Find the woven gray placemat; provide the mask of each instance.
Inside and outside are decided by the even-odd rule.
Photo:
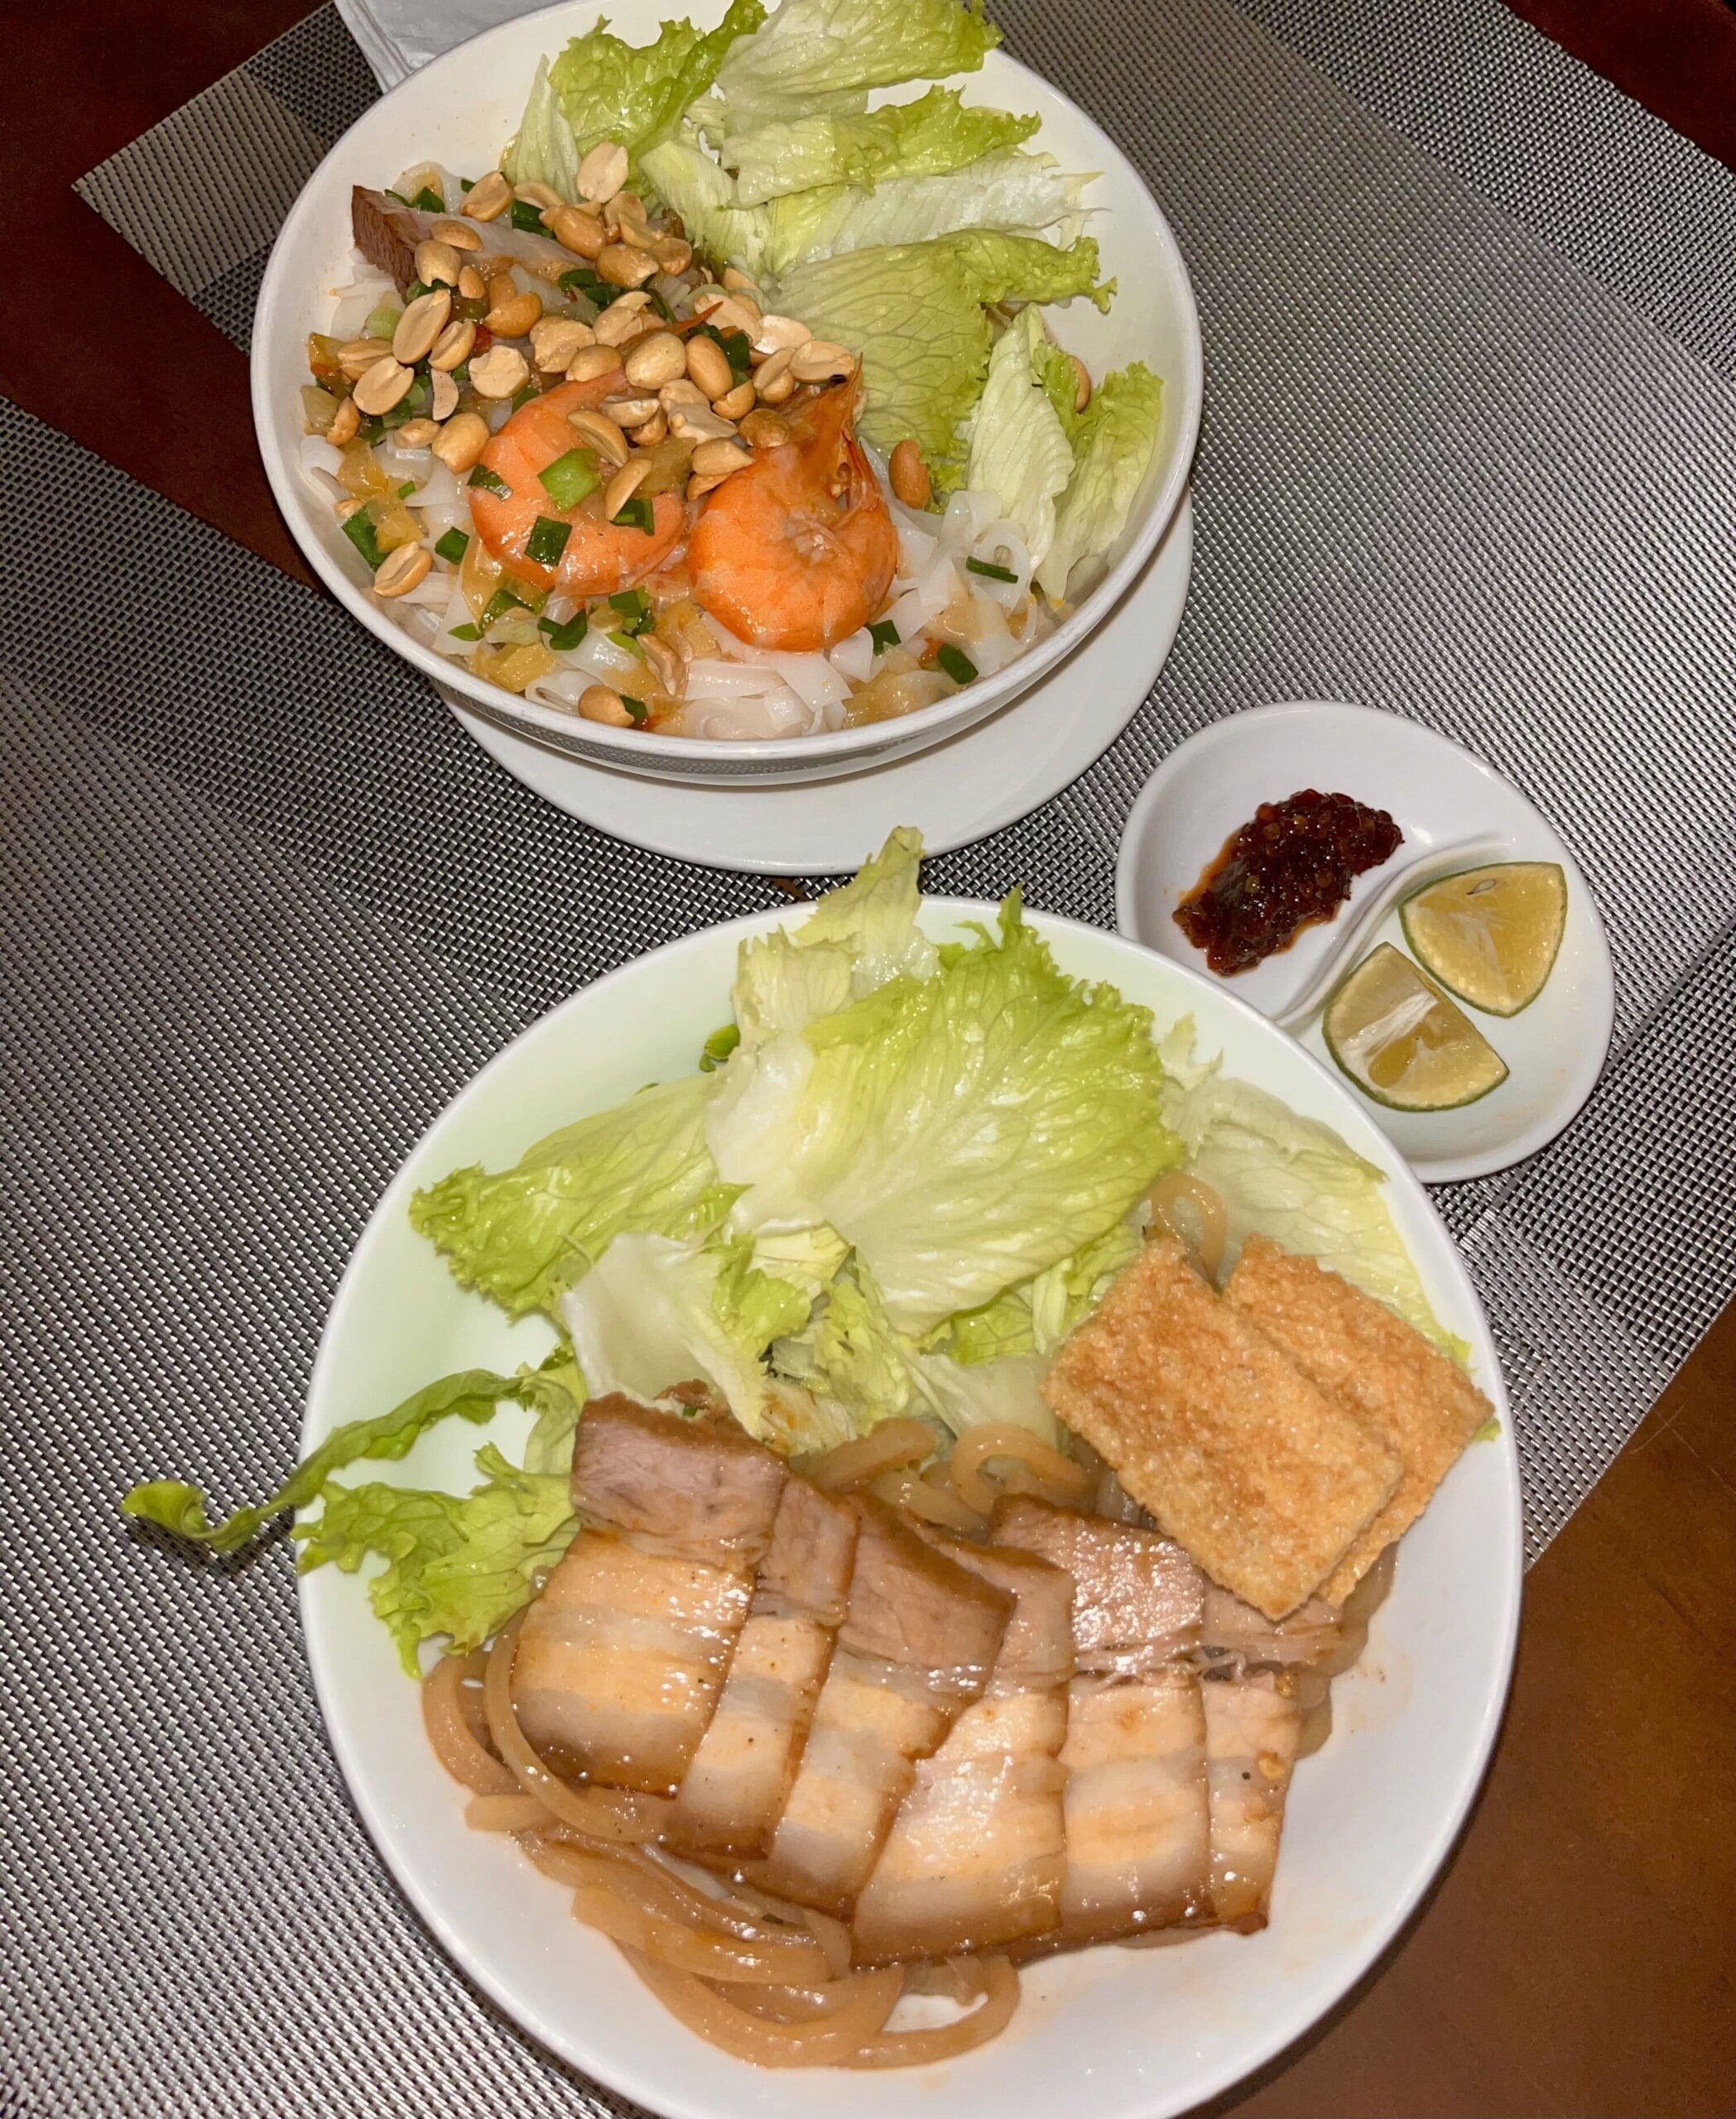
[[[286,1465],[324,1309],[371,1199],[426,1120],[514,1030],[598,971],[694,926],[776,900],[768,887],[627,848],[541,805],[492,766],[411,675],[339,611],[22,416],[0,408],[0,522],[31,541],[7,556],[4,684],[7,1154],[0,1304],[17,1439],[0,1579],[16,1650],[0,1712],[29,1888],[7,1893],[0,2083],[41,2115],[537,2115],[608,2109],[608,2102],[523,2043],[450,1969],[391,1888],[341,1795],[308,1690],[284,1552],[197,1569],[121,1528],[113,1502],[138,1473],[198,1464],[225,1499],[260,1489]],[[1193,597],[1175,655],[1125,738],[1042,813],[931,865],[934,887],[993,895],[1022,881],[1035,902],[1108,925],[1118,826],[1152,763],[1191,728],[1264,698],[1341,694],[1416,715],[1484,750],[1553,814],[1586,867],[1612,933],[1620,1005],[1611,1069],[1564,1140],[1517,1172],[1436,1195],[1469,1257],[1510,1372],[1533,1554],[1568,1516],[1731,1289],[1736,1225],[1736,1001],[1730,823],[1736,809],[1736,393],[1635,310],[1633,290],[1595,281],[1421,152],[1219,0],[1073,9],[1028,1],[1003,12],[1015,49],[1091,108],[1138,160],[1174,220],[1200,291],[1210,372]],[[161,203],[224,188],[242,152],[272,201],[372,91],[353,46],[325,10],[185,112],[87,180],[87,195],[240,336],[252,310],[265,209],[224,248]],[[1463,103],[1501,50],[1477,7],[1433,56]],[[1642,113],[1609,116],[1551,75],[1563,123],[1664,154]],[[71,603],[100,521],[112,593]],[[1716,233],[1716,185],[1684,213]]]

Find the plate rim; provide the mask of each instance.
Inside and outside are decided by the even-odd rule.
[[[1299,699],[1269,702],[1222,716],[1196,730],[1164,757],[1144,784],[1128,813],[1117,849],[1114,888],[1116,932],[1238,1000],[1223,981],[1157,947],[1141,930],[1137,910],[1135,870],[1154,812],[1182,761],[1233,738],[1243,726],[1272,718],[1300,718],[1315,713],[1359,716],[1403,728],[1424,745],[1445,747],[1520,801],[1552,841],[1570,887],[1589,911],[1593,945],[1588,1026],[1594,1033],[1579,1049],[1597,1059],[1546,1112],[1517,1136],[1517,1144],[1484,1151],[1409,1158],[1394,1141],[1395,1151],[1424,1184],[1460,1183],[1508,1170],[1540,1153],[1571,1125],[1599,1084],[1613,1041],[1616,999],[1613,967],[1601,911],[1579,859],[1554,823],[1518,783],[1457,738],[1402,714],[1350,699]]]
[[[1365,1979],[1407,1926],[1450,1859],[1487,1778],[1514,1678],[1524,1570],[1524,1511],[1512,1411],[1493,1332],[1459,1248],[1420,1180],[1384,1135],[1383,1175],[1436,1229],[1445,1271],[1469,1330],[1480,1377],[1495,1410],[1511,1532],[1504,1545],[1495,1653],[1485,1678],[1464,1770],[1407,1882],[1350,1953],[1329,1996],[1292,2020],[1282,2015],[1194,2085],[1181,2104],[1160,2095],[1118,2102],[1109,2119],[1175,2119],[1251,2077],[1307,2035]],[[719,2094],[700,2102],[645,2078],[636,2055],[579,2052],[557,2026],[531,2019],[522,2001],[470,1947],[413,1871],[402,1864],[371,1781],[353,1752],[347,1721],[332,1706],[336,1684],[317,1577],[297,1578],[297,1612],[325,1734],[356,1812],[393,1881],[462,1976],[492,1998],[518,2029],[563,2062],[666,2119],[734,2119],[727,2074]],[[304,1454],[329,1424],[315,1420],[339,1358],[340,1324],[360,1299],[360,1281],[376,1231],[405,1208],[413,1171],[433,1137],[460,1106],[483,1094],[525,1043],[585,1004],[599,988],[634,973],[648,959],[775,930],[801,916],[803,907],[781,906],[700,929],[610,969],[525,1026],[463,1084],[416,1136],[378,1197],[345,1265],[326,1317],[306,1394],[299,1442]],[[1219,992],[1190,967],[1161,957],[1131,938],[1070,917],[1031,910],[1027,915],[1046,939],[1074,931],[1156,958],[1185,985],[1200,987],[1287,1045],[1296,1059],[1330,1086],[1330,1098],[1349,1111],[1359,1127],[1380,1134],[1328,1069],[1240,997]],[[924,894],[923,915],[938,927],[992,918],[999,907],[989,901]]]

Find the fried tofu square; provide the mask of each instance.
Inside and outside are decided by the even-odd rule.
[[[1099,1309],[1063,1345],[1043,1388],[1052,1410],[1113,1465],[1124,1487],[1211,1577],[1275,1620],[1301,1604],[1392,1497],[1405,1468],[1398,1454],[1303,1373],[1259,1330],[1194,1271],[1176,1242],[1152,1242],[1115,1282]]]
[[[1291,1253],[1262,1237],[1248,1239],[1225,1290],[1228,1300],[1267,1336],[1311,1381],[1348,1405],[1368,1429],[1396,1451],[1405,1466],[1397,1489],[1323,1583],[1320,1593],[1331,1603],[1341,1604],[1377,1557],[1421,1516],[1439,1483],[1494,1408],[1458,1367],[1387,1306],[1311,1259]]]

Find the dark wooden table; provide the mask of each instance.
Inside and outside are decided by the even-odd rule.
[[[1375,1974],[1297,2049],[1219,2108],[1267,2115],[1685,2115],[1736,2113],[1736,1306],[1721,1318],[1620,1459],[1529,1578],[1515,1690],[1493,1768],[1466,1837],[1429,1903]],[[303,15],[308,0],[134,0],[130,7],[18,9],[10,19],[0,75],[0,161],[14,227],[33,236],[27,300],[0,343],[0,392],[285,569],[307,578],[270,499],[252,441],[243,358],[73,195],[71,183]],[[1736,169],[1736,15],[1719,0],[1517,0],[1519,12]]]

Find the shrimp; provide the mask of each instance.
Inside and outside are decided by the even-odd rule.
[[[503,494],[477,486],[469,489],[473,519],[483,545],[510,575],[539,589],[557,588],[577,599],[596,597],[628,589],[652,572],[676,549],[687,525],[687,507],[671,493],[656,496],[650,532],[611,523],[603,514],[600,496],[594,493],[570,510],[558,509],[537,474],[581,443],[568,420],[569,413],[599,403],[610,393],[610,377],[588,382],[566,382],[529,401],[497,432],[483,452],[480,462],[510,489]],[[539,517],[569,523],[570,536],[559,562],[552,569],[526,559],[525,546]]]
[[[754,463],[730,477],[709,497],[690,540],[689,554],[697,603],[739,637],[761,647],[810,651],[829,648],[863,626],[883,602],[897,569],[899,541],[879,484],[851,429],[856,391],[850,386],[828,390],[790,415],[791,440],[757,453]]]

